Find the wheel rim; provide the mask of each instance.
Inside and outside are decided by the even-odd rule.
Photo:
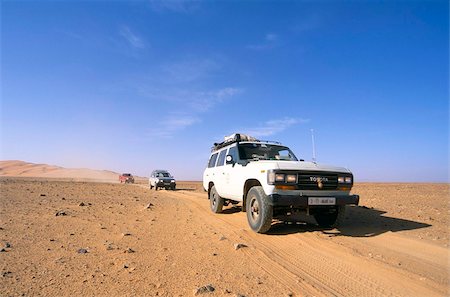
[[[259,209],[259,204],[256,198],[257,197],[252,197],[250,203],[250,214],[252,221],[256,221],[258,219],[260,210]]]

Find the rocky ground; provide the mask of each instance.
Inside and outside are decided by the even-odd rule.
[[[319,229],[312,220],[305,224],[275,223],[269,235],[256,234],[249,229],[245,215],[236,208],[229,207],[223,214],[212,214],[209,210],[209,202],[199,182],[179,182],[177,191],[156,191],[147,189],[145,183],[132,185],[108,183],[78,182],[48,179],[2,177],[0,181],[0,296],[194,296],[449,296],[449,186],[445,184],[357,184],[353,191],[361,195],[361,206],[349,208],[343,226],[338,229],[329,230]]]

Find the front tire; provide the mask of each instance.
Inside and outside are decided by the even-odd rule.
[[[337,207],[336,211],[331,213],[327,212],[328,213],[315,213],[314,217],[319,226],[325,228],[334,228],[338,226],[342,223],[345,218],[345,205],[342,205]]]
[[[272,221],[273,215],[273,208],[270,204],[267,196],[261,186],[253,186],[249,191],[247,195],[246,204],[246,211],[248,222],[252,230],[258,233],[266,233],[270,229]]]
[[[217,192],[215,186],[213,186],[210,191],[209,197],[211,210],[215,213],[221,213],[223,208],[224,201],[223,198],[220,197]]]

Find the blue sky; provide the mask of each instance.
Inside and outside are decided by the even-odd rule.
[[[315,129],[317,157],[319,162],[349,167],[354,172],[356,181],[390,181],[439,182],[448,181],[449,95],[449,5],[447,1],[160,1],[1,1],[1,160],[15,159],[71,167],[83,167],[129,172],[143,176],[158,168],[167,169],[180,179],[200,180],[213,143],[234,132],[248,133],[263,139],[278,140],[291,147],[298,157],[310,160],[312,155],[310,130]]]

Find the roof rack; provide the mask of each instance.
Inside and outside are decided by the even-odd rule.
[[[244,142],[248,141],[249,142],[254,142],[269,143],[281,145],[281,143],[276,141],[271,141],[259,140],[251,136],[243,134],[238,133],[234,133],[233,135],[227,136],[224,137],[224,141],[219,143],[214,143],[213,147],[211,148],[211,152],[216,151],[224,147],[234,143]]]

